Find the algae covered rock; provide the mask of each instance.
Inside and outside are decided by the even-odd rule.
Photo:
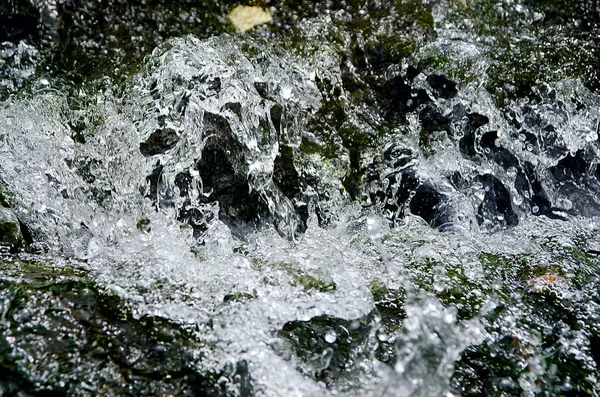
[[[323,316],[313,318],[308,321],[294,321],[286,323],[281,332],[291,344],[295,352],[301,361],[301,371],[311,376],[330,385],[347,378],[355,376],[361,371],[361,361],[374,355],[375,344],[374,339],[374,334],[378,326],[377,314],[373,313],[363,318],[352,320],[348,320]]]
[[[208,374],[202,374],[195,365],[202,356],[202,344],[189,329],[159,317],[138,316],[114,293],[96,284],[86,276],[87,271],[76,265],[56,265],[33,258],[22,260],[13,256],[2,256],[0,260],[0,394],[7,395],[65,394],[78,396],[159,394],[182,395],[219,395],[217,382]]]

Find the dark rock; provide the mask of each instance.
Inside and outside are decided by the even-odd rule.
[[[327,316],[321,316],[315,317],[308,321],[294,321],[288,322],[283,326],[282,333],[290,342],[296,354],[304,362],[303,372],[317,380],[322,381],[330,385],[345,376],[350,376],[360,370],[358,357],[370,356],[374,355],[371,338],[377,326],[375,319],[376,311],[364,317],[354,320],[348,320]]]
[[[431,136],[434,132],[443,131],[450,132],[450,127],[451,119],[441,114],[435,107],[428,103],[419,114],[420,121],[422,126],[420,136],[420,145],[423,147],[427,147],[431,142]]]
[[[518,217],[512,207],[511,197],[509,192],[499,179],[490,174],[485,174],[478,178],[484,186],[485,191],[484,198],[478,209],[477,218],[480,225],[487,221],[493,225],[506,226],[513,226],[518,224]]]
[[[585,150],[579,150],[573,155],[569,153],[563,159],[559,161],[557,165],[550,168],[550,171],[555,179],[559,182],[564,182],[568,181],[577,182],[584,182],[586,178],[593,177],[597,179],[600,175],[600,168],[596,167],[594,170],[592,167],[592,161],[597,160],[590,156],[586,156]]]
[[[145,156],[150,156],[166,152],[176,146],[178,139],[178,135],[176,131],[171,128],[160,128],[152,133],[145,142],[140,143],[140,151]]]
[[[29,37],[34,37],[37,33],[37,19],[34,15],[12,14],[4,14],[0,13],[0,42],[7,41],[16,42]]]
[[[115,294],[104,289],[88,279],[85,271],[77,268],[55,267],[39,261],[24,261],[15,257],[0,257],[0,298],[4,304],[3,310],[10,307],[10,316],[4,311],[0,325],[0,391],[6,395],[85,395],[98,394],[121,395],[223,395],[223,391],[217,380],[221,375],[204,374],[197,369],[198,359],[193,356],[201,343],[190,330],[163,318],[150,316],[136,317],[129,306]]]
[[[445,77],[446,76],[433,74],[428,76],[427,77],[427,81],[433,90],[434,94],[439,97],[447,99],[453,98],[458,92],[456,88],[456,84]]]
[[[465,109],[457,105],[454,110],[454,119],[459,120],[466,115],[468,122],[463,127],[463,136],[459,141],[459,148],[463,154],[469,157],[475,156],[478,152],[476,146],[476,139],[477,129],[489,123],[488,117],[475,113],[467,113]]]
[[[211,202],[218,201],[220,206],[220,218],[228,223],[233,224],[240,222],[245,223],[257,221],[260,215],[266,213],[264,206],[256,193],[250,191],[247,178],[243,175],[238,173],[231,159],[224,149],[219,146],[208,145],[202,152],[202,157],[198,162],[196,166],[201,175],[204,193],[208,196],[202,201]],[[233,151],[235,146],[225,146]]]
[[[486,157],[490,158],[506,170],[510,167],[515,167],[516,169],[520,169],[520,162],[516,156],[508,149],[495,145],[498,138],[498,131],[488,131],[482,135],[480,143]]]
[[[518,190],[523,188],[523,186],[528,182],[528,188],[523,197],[530,197],[529,201],[533,215],[544,215],[553,218],[557,217],[553,212],[552,204],[546,191],[539,178],[534,166],[528,162],[524,162],[522,165],[525,177],[517,175],[517,180],[526,180],[526,183],[520,182],[519,184],[515,183]]]
[[[282,193],[289,199],[304,204],[296,205],[296,209],[301,223],[298,227],[298,232],[304,232],[306,229],[306,223],[308,219],[308,208],[302,199],[301,189],[305,182],[301,180],[300,176],[293,162],[294,158],[293,148],[286,146],[280,146],[279,155],[275,158],[274,165],[273,182]]]
[[[421,105],[432,101],[424,89],[413,89],[412,87],[404,76],[399,75],[386,82],[382,92],[383,106],[385,116],[389,121],[403,123],[406,121],[406,114],[415,110]]]
[[[596,164],[597,159],[592,150],[588,151],[581,149],[573,155],[569,154],[559,161],[557,165],[549,169],[557,184],[557,190],[560,196],[568,198],[571,203],[571,208],[564,208],[562,210],[575,215],[592,216],[597,216],[600,212],[600,204],[597,200],[597,193],[600,189],[600,168]]]
[[[386,177],[388,181],[388,187],[383,196],[380,192],[371,192],[371,199],[375,202],[383,202],[383,207],[389,219],[393,224],[396,218],[402,218],[407,210],[423,219],[433,227],[443,231],[454,230],[457,226],[470,228],[471,210],[457,200],[459,194],[453,187],[452,183],[443,179],[439,181],[435,181],[430,177],[420,174],[417,166],[416,155],[412,150],[391,142],[384,152],[384,160],[388,167],[397,170]]]
[[[13,247],[19,246],[23,238],[20,227],[20,223],[18,219],[12,210],[8,208],[0,207],[0,246]]]

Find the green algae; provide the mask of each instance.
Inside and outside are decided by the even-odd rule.
[[[336,290],[337,286],[335,282],[327,280],[320,270],[310,272],[304,271],[294,264],[285,262],[277,262],[268,266],[270,266],[284,270],[291,278],[292,285],[297,285],[302,287],[305,291],[314,290],[320,292],[332,292]]]

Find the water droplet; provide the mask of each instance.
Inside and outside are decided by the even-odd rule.
[[[513,197],[513,203],[518,206],[522,204],[523,202],[523,198],[518,194],[514,194]]]
[[[539,212],[539,207],[537,206],[533,206],[532,209],[533,214],[538,214]]]
[[[513,166],[512,166],[507,169],[507,176],[512,179],[514,179],[516,177],[517,173],[517,169]]]
[[[379,239],[380,237],[380,226],[378,220],[370,216],[367,220],[367,231],[370,236],[374,239]]]
[[[326,342],[331,344],[336,342],[337,338],[337,334],[332,330],[331,330],[326,333],[324,338]]]

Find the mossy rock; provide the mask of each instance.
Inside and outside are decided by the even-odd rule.
[[[551,243],[543,245],[540,256],[481,254],[480,259],[489,278],[495,280],[494,288],[486,292],[489,296],[495,296],[495,305],[493,309],[481,314],[485,322],[485,328],[493,338],[485,343],[465,349],[457,363],[452,380],[453,386],[465,396],[486,395],[494,396],[517,395],[533,389],[537,395],[561,395],[594,396],[598,391],[594,380],[598,375],[597,370],[600,360],[596,347],[600,334],[596,323],[597,315],[592,308],[599,300],[597,271],[598,259],[576,248]],[[576,355],[573,349],[583,353]]]
[[[0,257],[0,291],[2,320],[0,324],[0,391],[7,395],[157,395],[223,395],[224,391],[217,381],[222,374],[201,373],[197,366],[203,344],[190,330],[164,318],[149,316],[136,316],[130,305],[112,292],[98,285],[86,276],[87,270],[76,267],[53,265],[43,261],[23,260],[13,256]]]
[[[275,268],[278,268],[285,271],[291,278],[291,284],[294,285],[301,286],[305,291],[314,290],[320,292],[332,292],[336,290],[337,286],[335,282],[331,280],[327,280],[325,276],[319,270],[311,271],[304,271],[296,264],[284,262],[277,262],[271,265]],[[262,263],[261,267],[265,265]]]
[[[369,285],[375,304],[377,313],[380,318],[381,326],[377,332],[378,344],[376,352],[376,358],[392,367],[396,361],[396,355],[395,340],[400,329],[403,321],[406,317],[404,306],[406,295],[404,290],[390,289],[379,279],[375,279]]]
[[[354,320],[348,320],[327,316],[319,316],[306,321],[292,321],[285,324],[282,329],[281,333],[290,343],[295,353],[302,363],[300,370],[315,379],[331,385],[343,378],[358,374],[360,369],[358,364],[363,357],[373,356],[371,339],[376,325],[376,314],[372,313],[364,317]]]

